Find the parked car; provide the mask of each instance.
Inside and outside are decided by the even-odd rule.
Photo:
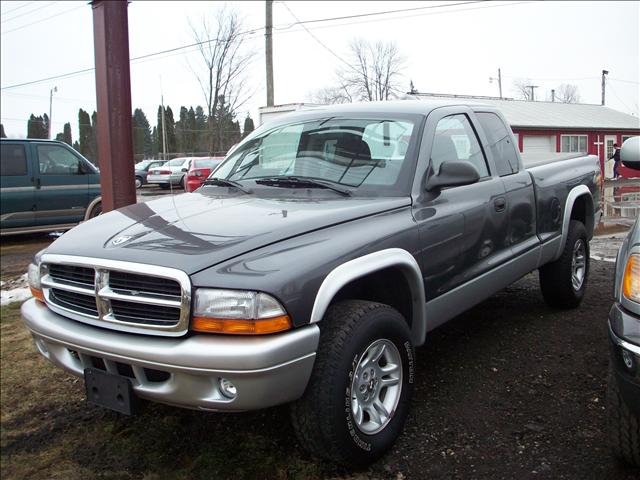
[[[224,159],[224,157],[204,157],[200,158],[194,158],[187,174],[186,189],[187,192],[192,192],[201,186],[203,182],[216,167],[219,166]]]
[[[414,347],[424,344],[430,331],[538,268],[543,299],[556,308],[576,308],[586,295],[589,267],[589,242],[600,216],[601,175],[598,157],[576,153],[522,160],[510,127],[497,109],[489,106],[419,101],[397,101],[324,107],[283,116],[247,135],[198,191],[122,208],[73,229],[35,257],[28,275],[35,298],[23,304],[22,314],[41,355],[84,380],[89,402],[131,414],[136,397],[199,410],[244,411],[291,403],[292,424],[301,444],[317,456],[344,465],[361,466],[380,458],[402,432],[418,373]]]
[[[149,160],[144,160],[135,164],[135,185],[137,190],[147,183],[147,178],[148,170],[157,167],[163,166],[166,162],[165,160],[159,160],[147,159]]]
[[[100,178],[97,169],[80,154],[64,142],[38,139],[1,139],[0,172],[1,181],[0,194],[0,235],[61,230],[67,230],[84,220],[99,215],[101,211]]]
[[[147,180],[147,184],[158,184],[161,188],[166,189],[170,188],[172,186],[178,186],[184,189],[184,184],[185,174],[189,169],[192,161],[192,157],[180,157],[168,161],[160,167],[154,167],[148,171]]]
[[[635,223],[623,243],[618,253],[615,272],[614,303],[609,313],[610,358],[607,391],[607,401],[609,442],[615,455],[632,465],[640,467],[640,219],[636,219]],[[622,147],[621,156],[640,166],[640,152],[637,141],[630,143],[628,139]]]

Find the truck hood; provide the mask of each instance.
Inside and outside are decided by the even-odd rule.
[[[177,268],[191,274],[249,251],[302,234],[364,217],[410,205],[410,197],[374,198],[334,198],[310,196],[300,189],[295,196],[285,198],[261,198],[254,195],[228,196],[213,195],[207,191],[217,188],[163,198],[118,209],[83,223],[63,235],[47,249],[47,253],[61,254],[126,261]]]

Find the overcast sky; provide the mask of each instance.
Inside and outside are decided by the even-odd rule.
[[[610,70],[606,106],[638,116],[640,83],[640,2],[452,2],[312,2],[300,1],[274,2],[274,67],[276,104],[308,101],[313,91],[334,84],[336,68],[349,59],[348,44],[353,38],[396,43],[407,59],[401,90],[408,91],[410,79],[420,92],[498,96],[498,84],[489,82],[501,67],[504,96],[514,96],[513,81],[525,77],[537,85],[536,99],[543,99],[562,83],[577,84],[582,102],[600,104],[602,69]],[[58,89],[53,98],[53,137],[69,121],[76,141],[79,107],[92,112],[96,106],[94,72],[13,88],[6,87],[94,67],[92,12],[87,1],[1,1],[0,6],[1,57],[0,80],[0,117],[8,136],[25,137],[29,114],[41,115],[49,110],[49,94],[54,85]],[[170,105],[176,117],[181,106],[205,105],[204,98],[193,71],[203,66],[197,50],[192,48],[131,63],[132,108],[142,108],[153,127],[162,89],[165,105]],[[128,7],[130,58],[194,43],[189,21],[196,22],[204,15],[214,15],[224,2],[167,2],[133,1]],[[257,53],[246,82],[257,93],[239,114],[241,124],[248,112],[257,121],[258,107],[266,104],[264,38],[265,2],[229,2],[240,14],[247,30],[258,29],[247,37],[246,45]],[[306,30],[297,24],[289,9],[302,21],[410,8],[431,7],[407,12],[310,23]]]

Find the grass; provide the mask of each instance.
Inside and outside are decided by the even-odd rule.
[[[296,443],[288,419],[287,409],[283,407],[258,412],[238,414],[218,414],[184,410],[146,402],[139,416],[130,417],[89,405],[85,401],[84,382],[54,366],[37,353],[29,333],[20,319],[19,305],[2,306],[0,326],[1,352],[1,459],[0,476],[4,479],[61,479],[70,480],[91,478],[160,480],[169,479],[284,479],[333,477],[341,473],[307,456]]]

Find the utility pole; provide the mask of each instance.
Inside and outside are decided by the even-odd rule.
[[[603,69],[602,72],[602,84],[601,88],[602,90],[602,94],[601,105],[604,106],[605,104],[605,90],[606,80],[605,76],[609,74],[609,71]]]
[[[132,131],[130,69],[128,29],[127,1],[122,0],[116,1],[92,0],[94,41],[97,108],[97,141],[102,199],[102,208],[105,212],[136,203],[136,191],[134,181],[134,164]]]
[[[551,92],[551,101],[554,102],[555,102],[555,89],[552,89]]]
[[[54,88],[50,90],[50,105],[49,112],[48,133],[48,139],[52,139],[52,101],[53,93],[58,91],[57,90],[57,86],[54,86]]]
[[[534,89],[537,88],[538,88],[538,86],[532,85],[527,85],[526,88],[530,88],[531,90],[530,97],[530,101],[535,101],[535,94]]]
[[[490,83],[491,83],[495,80],[497,80],[499,88],[499,96],[501,100],[503,98],[502,91],[501,73],[501,69],[499,67],[498,72],[498,78],[492,77],[489,78]]]
[[[265,37],[266,42],[265,46],[266,64],[266,74],[267,96],[267,106],[273,106],[274,104],[273,66],[273,51],[272,26],[273,22],[272,15],[273,0],[266,0],[266,14]]]

